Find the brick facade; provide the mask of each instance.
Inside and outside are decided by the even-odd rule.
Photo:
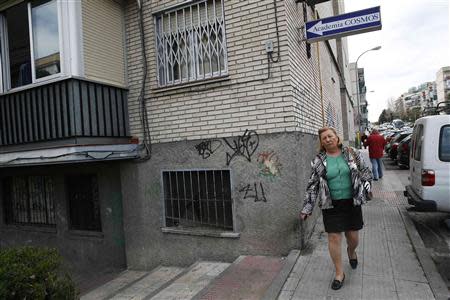
[[[156,76],[156,63],[154,21],[152,13],[174,5],[182,1],[144,1],[144,23],[147,54],[149,66],[146,99],[152,138],[154,143],[205,138],[231,136],[249,129],[257,130],[260,134],[277,132],[296,131],[315,134],[322,125],[322,107],[320,99],[320,82],[317,58],[317,44],[311,45],[311,58],[306,58],[306,42],[301,40],[302,35],[303,15],[302,4],[296,4],[294,0],[277,1],[278,20],[280,39],[280,61],[272,64],[270,79],[267,79],[267,57],[264,44],[268,39],[274,42],[274,54],[276,58],[277,44],[273,0],[252,1],[224,1],[228,63],[228,76],[214,82],[196,82],[183,87],[158,88]],[[137,100],[140,90],[140,82],[142,77],[140,43],[138,25],[137,5],[135,1],[128,1],[126,16],[126,29],[127,37],[130,91],[129,96],[130,125],[134,135],[141,135],[141,130]],[[342,120],[340,106],[339,76],[324,43],[319,43],[323,98],[323,109],[325,124],[332,125],[342,132]],[[324,4],[316,6],[322,17],[331,14],[330,5]],[[307,7],[308,19],[312,19],[312,9]],[[330,42],[333,49],[337,45]]]

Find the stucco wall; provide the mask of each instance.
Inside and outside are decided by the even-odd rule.
[[[127,264],[129,268],[148,269],[160,264],[179,265],[188,265],[201,258],[222,261],[231,261],[240,255],[250,254],[257,255],[287,255],[291,249],[299,248],[304,238],[310,234],[319,210],[315,210],[315,216],[300,224],[298,214],[303,201],[304,192],[310,172],[310,161],[317,149],[317,138],[311,135],[299,133],[259,134],[255,132],[258,136],[257,147],[250,147],[250,162],[243,156],[235,156],[227,166],[226,155],[236,153],[221,139],[210,140],[214,146],[205,159],[196,147],[205,140],[164,143],[153,145],[153,159],[144,163],[126,163],[122,165],[121,174],[124,199],[124,228],[126,239]],[[231,173],[232,197],[234,208],[234,232],[239,233],[240,238],[226,238],[184,235],[161,232],[164,225],[163,194],[161,190],[161,170],[188,170],[190,169],[229,169]],[[262,159],[260,154],[271,153],[271,165],[279,171],[270,176],[261,174],[261,165]],[[258,191],[258,200],[262,200],[264,194],[266,201],[255,201],[255,184]],[[226,137],[232,146],[239,137]],[[245,189],[248,185],[251,189],[245,196]]]
[[[55,190],[56,228],[46,228],[38,226],[6,225],[4,221],[3,206],[4,202],[2,190],[0,192],[0,217],[0,247],[32,245],[51,247],[56,247],[72,268],[79,269],[121,268],[126,267],[124,248],[122,205],[122,196],[120,186],[120,176],[118,167],[116,163],[98,164],[88,163],[90,164],[80,164],[53,166],[17,168],[11,168],[6,172],[2,172],[1,181],[5,176],[36,175],[53,176]],[[69,230],[67,195],[65,188],[64,176],[71,174],[97,174],[102,232],[78,231]]]

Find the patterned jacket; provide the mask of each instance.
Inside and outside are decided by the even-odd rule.
[[[309,214],[312,212],[317,199],[319,200],[319,206],[322,209],[326,209],[333,208],[331,196],[327,182],[326,171],[326,152],[321,152],[311,161],[312,172],[307,186],[302,213]],[[350,153],[348,147],[342,147],[341,150],[344,158],[350,168],[352,187],[353,201],[354,205],[360,205],[366,202],[366,192],[364,188],[363,183],[367,181],[371,183],[372,179],[372,172],[365,164],[358,150],[353,149]]]

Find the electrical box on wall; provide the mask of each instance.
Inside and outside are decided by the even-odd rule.
[[[269,40],[265,42],[265,48],[267,53],[273,53],[273,42],[270,40]]]

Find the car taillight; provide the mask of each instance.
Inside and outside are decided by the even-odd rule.
[[[396,144],[395,142],[391,147],[392,149],[396,150],[398,146],[397,142]]]
[[[422,186],[433,186],[435,183],[435,172],[432,170],[430,170],[422,169],[421,176],[421,180]]]

